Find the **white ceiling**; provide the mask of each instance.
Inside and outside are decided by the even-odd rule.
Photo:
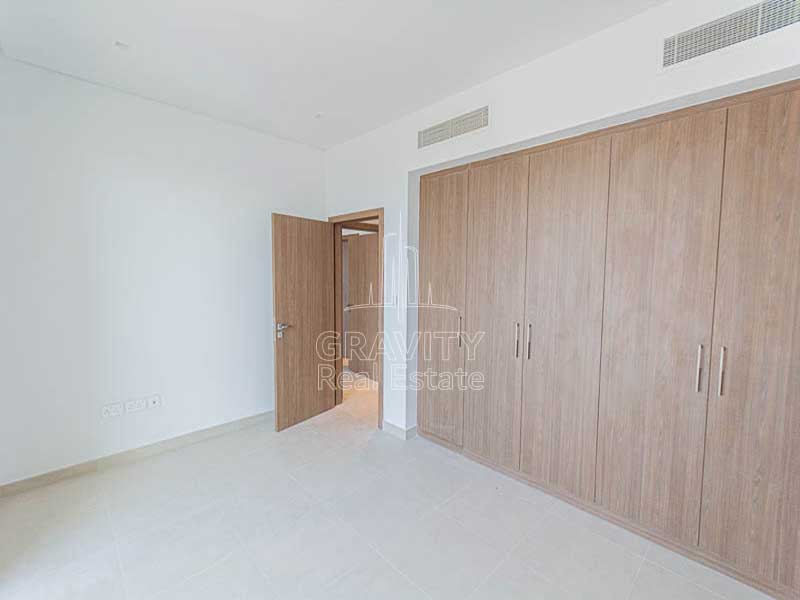
[[[664,1],[655,0],[289,0],[0,0],[0,45],[8,56],[214,117],[323,148],[330,147],[623,20]]]

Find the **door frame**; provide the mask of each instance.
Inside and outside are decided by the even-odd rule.
[[[334,290],[335,330],[339,340],[343,340],[342,260],[342,231],[346,225],[357,225],[359,221],[372,220],[377,219],[378,253],[378,278],[379,282],[377,300],[380,306],[378,318],[378,329],[385,345],[383,300],[384,296],[384,253],[383,249],[384,233],[384,208],[376,208],[361,211],[337,215],[329,217],[328,221],[334,224]],[[383,409],[384,389],[383,354],[379,353],[377,357],[378,369],[380,380],[378,384],[378,429],[383,429]],[[340,377],[343,370],[342,344],[339,348],[334,364],[336,381],[340,381]],[[335,394],[335,405],[341,405],[343,397],[341,388],[337,384]],[[367,229],[362,223],[360,228],[369,231],[374,231],[374,227]]]

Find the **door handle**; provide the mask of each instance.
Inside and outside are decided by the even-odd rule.
[[[532,324],[529,323],[528,326],[527,350],[527,358],[529,361],[531,357],[532,333]]]
[[[695,387],[697,393],[701,392],[702,363],[703,350],[704,348],[701,343],[698,347],[697,353],[696,376],[696,380]]]
[[[519,358],[519,344],[520,324],[516,322],[515,329],[515,358]]]
[[[277,333],[277,338],[280,338],[279,339],[283,337],[283,332],[287,329],[291,327],[291,325],[289,324],[277,322],[275,326],[275,329]]]
[[[724,388],[723,390],[724,383],[724,375],[726,355],[726,350],[727,350],[725,346],[721,346],[720,353],[719,375],[718,384],[718,396],[723,397]]]

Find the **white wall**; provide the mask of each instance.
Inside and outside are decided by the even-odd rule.
[[[479,157],[551,140],[800,76],[800,24],[666,70],[660,69],[663,38],[751,4],[755,0],[674,0],[574,44],[330,150],[325,153],[326,203],[330,214],[384,206],[387,232],[398,236],[387,240],[386,256],[387,298],[395,291],[403,304],[405,277],[393,283],[405,242],[415,240],[419,172],[466,161],[466,157]],[[490,104],[490,127],[419,151],[416,146],[416,131],[485,104]],[[385,390],[385,419],[398,427],[411,428],[416,422],[416,398],[400,385]],[[384,324],[390,337],[405,337],[416,328],[415,312],[401,308],[387,307]],[[388,383],[393,368],[402,383],[406,357],[396,356],[385,361],[385,379]],[[410,291],[416,278],[412,270]]]
[[[322,154],[315,150],[50,73],[0,58],[0,423],[0,484],[270,410],[274,407],[273,386],[270,212],[275,211],[323,217]],[[161,393],[164,407],[113,419],[100,420],[101,405]]]

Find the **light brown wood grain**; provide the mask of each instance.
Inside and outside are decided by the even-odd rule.
[[[378,234],[357,235],[348,239],[348,258],[349,294],[347,311],[349,316],[348,330],[345,335],[351,336],[347,342],[349,362],[349,367],[353,372],[365,374],[374,380],[379,380],[377,355],[380,291],[378,255]]]
[[[777,94],[800,89],[800,80],[794,80],[762,88],[690,106],[670,112],[656,114],[609,126],[575,136],[564,135],[562,138],[499,156],[485,159],[471,164],[475,166],[486,164],[498,160],[545,151],[567,144],[589,140],[599,136],[605,136],[630,131],[637,128],[648,127],[656,124],[726,108]]]
[[[800,91],[730,108],[729,116],[715,317],[712,386],[709,409],[701,536],[701,547],[749,573],[800,590]],[[720,348],[727,348],[722,397],[718,393]]]
[[[272,214],[274,319],[276,323],[291,324],[280,339],[275,335],[276,430],[281,430],[332,408],[335,404],[334,390],[319,383],[319,367],[332,368],[335,362],[317,354],[317,340],[322,333],[334,331],[334,233],[332,224],[308,219]]]
[[[333,228],[334,258],[334,327],[340,341],[337,347],[334,363],[335,373],[337,380],[343,369],[343,360],[345,353],[345,341],[343,333],[346,329],[347,324],[345,319],[342,277],[343,269],[342,265],[348,236],[343,235],[341,226],[334,223]],[[343,403],[343,389],[337,384],[334,394],[336,406]]]
[[[514,157],[469,169],[469,217],[465,329],[471,336],[483,334],[473,359],[466,362],[468,371],[484,374],[485,382],[482,390],[466,390],[464,398],[464,447],[471,452],[482,456],[503,467],[519,469],[520,455],[521,390],[525,273],[528,170],[528,160],[524,157]],[[519,356],[515,351],[515,341],[518,330]]]
[[[526,337],[530,335],[530,354],[525,347],[522,406],[521,471],[535,481],[561,490],[587,501],[594,500],[605,253],[611,138],[603,137],[531,155],[528,218],[526,315]]]
[[[453,373],[464,367],[464,345],[459,345],[458,334],[465,312],[466,253],[468,171],[465,168],[440,175],[423,177],[420,184],[419,283],[419,313],[418,368],[421,373],[431,373],[430,380],[422,379],[423,384],[418,393],[417,415],[419,429],[456,446],[461,446],[463,438],[463,391],[457,385],[450,388],[439,385],[440,373]]]
[[[602,353],[597,486],[597,502],[619,515],[686,544],[696,544],[698,537],[707,397],[707,381],[722,178],[726,111],[719,109],[613,135]],[[704,345],[704,378],[699,393],[696,387],[698,345]]]
[[[639,136],[626,154],[635,175],[622,180],[630,196],[616,212],[636,226],[612,228],[608,241],[619,272],[606,278],[605,293],[622,282],[621,299],[628,298],[627,312],[609,310],[616,328],[609,334],[604,323],[600,386],[613,374],[615,387],[605,390],[607,433],[600,424],[599,454],[605,453],[604,470],[598,465],[596,490],[600,504],[583,499],[549,482],[539,482],[486,456],[489,452],[456,446],[439,437],[430,438],[482,463],[536,485],[565,500],[779,598],[800,600],[798,444],[798,294],[798,145],[797,97],[800,81],[794,81],[470,164],[470,171],[605,136]],[[724,214],[716,320],[708,312],[708,290],[716,281],[716,252],[707,250],[715,234],[712,189],[721,176],[719,159],[710,167],[697,167],[695,159],[703,154],[719,156],[720,116],[730,108],[742,131],[728,156],[739,176],[726,178],[737,190],[738,215]],[[731,334],[723,399],[715,398],[724,314],[742,329]],[[697,345],[684,351],[690,337],[705,339],[697,393]],[[705,475],[698,475],[698,439],[707,444]],[[703,481],[702,516],[698,504],[698,479]],[[709,321],[714,320],[713,349],[708,347]],[[641,388],[643,378],[649,389],[640,395],[630,391]],[[667,126],[648,143],[655,127]],[[727,289],[728,309],[723,307],[722,290]],[[465,167],[458,167],[425,177],[436,177]],[[717,182],[717,212],[723,194]],[[759,103],[760,109],[745,109],[746,103]],[[725,242],[724,230],[735,231]],[[615,501],[602,503],[603,493]],[[715,233],[719,241],[719,212]],[[705,437],[705,409],[709,412]]]
[[[365,231],[375,233],[379,232],[379,225],[376,223],[371,223],[356,221],[349,221],[345,222],[341,222],[341,226],[345,229],[360,231]]]

